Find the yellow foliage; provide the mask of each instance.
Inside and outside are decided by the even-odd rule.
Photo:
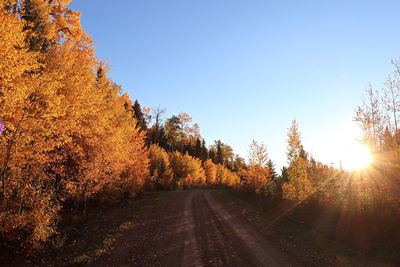
[[[204,170],[201,165],[201,160],[194,158],[187,154],[183,155],[176,151],[169,154],[169,158],[171,166],[173,170],[174,176],[174,183],[177,185],[181,185],[189,173],[192,179],[192,186],[204,186],[206,179]]]
[[[193,182],[192,175],[191,177],[190,173],[188,173],[184,180],[184,184],[186,188],[191,188]]]
[[[203,162],[203,167],[205,171],[206,181],[207,185],[210,186],[214,185],[216,182],[217,169],[215,164],[213,163],[211,159],[206,160],[208,161]]]
[[[217,164],[216,179],[217,184],[228,186],[235,186],[239,184],[240,183],[240,179],[238,175],[230,171],[224,166],[220,164]]]
[[[3,133],[0,137],[0,174],[1,178],[3,207],[1,214],[2,233],[9,237],[20,238],[14,229],[21,228],[28,232],[27,241],[36,244],[41,240],[45,240],[53,231],[51,226],[59,208],[57,201],[53,199],[52,189],[55,183],[48,183],[55,177],[49,171],[52,159],[49,152],[59,147],[61,143],[57,136],[59,124],[55,121],[64,113],[61,103],[63,97],[57,94],[57,88],[59,84],[43,71],[42,56],[36,52],[29,51],[28,47],[25,42],[26,34],[23,30],[25,24],[19,19],[17,14],[11,14],[4,10],[5,1],[0,1],[0,112],[5,128]]]
[[[58,211],[65,200],[69,199],[75,202],[82,202],[101,193],[110,192],[134,195],[141,192],[149,177],[149,161],[147,149],[145,145],[145,133],[139,131],[131,110],[126,109],[126,103],[132,102],[127,95],[120,96],[121,88],[107,78],[107,67],[97,61],[91,39],[83,32],[79,22],[79,13],[67,8],[68,0],[50,1],[37,0],[23,1],[20,13],[8,11],[5,7],[10,1],[0,0],[0,112],[4,130],[0,136],[0,173],[2,190],[1,195],[2,204],[0,216],[1,233],[5,238],[26,241],[36,246],[53,234]]]
[[[312,191],[312,187],[311,183],[308,178],[306,163],[304,159],[298,156],[297,160],[292,161],[287,171],[288,173],[288,178],[289,182],[284,184],[282,188],[283,190],[283,198],[291,200],[298,200],[302,201],[309,197]]]
[[[172,185],[173,179],[173,172],[170,165],[168,154],[166,151],[157,145],[154,144],[150,146],[149,153],[150,164],[149,167],[150,174],[154,179],[155,186],[167,189]]]
[[[275,193],[275,190],[274,183],[272,180],[272,174],[269,168],[264,168],[259,165],[253,165],[255,166],[250,166],[248,170],[243,170],[242,169],[241,174],[246,180],[245,184],[248,189],[253,192],[257,194],[271,195]]]

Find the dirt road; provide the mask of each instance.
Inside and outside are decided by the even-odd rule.
[[[141,221],[126,232],[115,244],[112,250],[108,251],[89,265],[92,266],[297,266],[305,264],[291,255],[286,255],[284,251],[263,235],[240,214],[240,212],[229,206],[215,191],[204,190],[181,193],[158,200],[147,210],[146,215]]]

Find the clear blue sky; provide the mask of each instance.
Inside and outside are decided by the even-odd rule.
[[[101,60],[107,59],[111,67],[111,77],[144,106],[155,107],[159,104],[167,109],[167,116],[184,111],[190,114],[195,122],[200,124],[202,134],[210,146],[216,138],[232,146],[235,152],[246,158],[248,146],[252,139],[264,142],[268,147],[270,158],[280,167],[286,163],[286,133],[294,116],[298,121],[305,149],[326,162],[337,160],[333,155],[350,138],[354,139],[354,109],[362,102],[363,92],[369,83],[381,88],[387,76],[393,69],[389,61],[400,57],[400,1],[292,1],[180,0],[127,0],[123,1],[95,0],[74,0],[69,7],[83,12],[81,23],[97,43],[96,54]]]

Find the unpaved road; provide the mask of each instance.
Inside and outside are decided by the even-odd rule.
[[[298,266],[309,265],[282,248],[262,234],[240,214],[240,212],[229,206],[214,190],[199,190],[180,193],[159,200],[149,207],[141,221],[130,229],[114,244],[113,248],[105,253],[95,261],[90,263],[91,266]]]

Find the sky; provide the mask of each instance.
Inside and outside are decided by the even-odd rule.
[[[100,60],[107,60],[111,68],[110,77],[143,106],[153,108],[160,105],[168,110],[164,118],[186,111],[201,128],[201,133],[208,145],[219,139],[231,146],[235,152],[246,158],[249,145],[253,139],[266,144],[270,157],[279,169],[286,164],[287,132],[292,120],[296,117],[305,150],[324,163],[337,163],[359,136],[359,131],[353,119],[356,107],[362,103],[364,92],[369,83],[377,88],[382,88],[388,74],[394,70],[389,61],[400,58],[400,15],[400,1],[306,1],[180,0],[121,0],[117,1],[101,0],[74,0],[68,7],[82,12],[81,23],[97,43],[96,54]]]

